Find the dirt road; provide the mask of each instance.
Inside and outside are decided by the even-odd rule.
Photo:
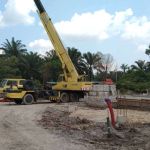
[[[112,150],[116,149],[125,150],[123,149],[131,150],[135,150],[139,149],[144,150],[150,150],[150,144],[149,140],[150,134],[150,128],[149,119],[150,115],[148,111],[142,111],[128,110],[130,122],[130,124],[123,129],[113,133],[110,139],[106,136],[107,132],[105,129],[105,124],[103,124],[106,118],[107,114],[106,110],[93,109],[85,106],[85,104],[81,102],[82,103],[73,103],[59,104],[51,103],[27,105],[19,105],[4,103],[0,103],[0,150],[89,150],[93,149],[100,150],[108,149]],[[140,124],[145,123],[147,124]]]
[[[23,105],[18,106],[12,104],[10,105],[6,103],[7,104],[0,104],[0,150],[61,150],[82,150],[88,150],[88,148],[84,145],[77,144],[70,141],[68,141],[64,138],[62,137],[58,137],[58,135],[53,134],[39,126],[36,121],[41,118],[41,114],[44,112],[47,107],[51,106],[52,107],[56,105],[54,104],[45,104]]]

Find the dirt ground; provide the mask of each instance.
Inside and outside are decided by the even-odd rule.
[[[7,104],[0,104],[0,150],[71,150],[87,150],[88,148],[81,144],[78,144],[78,145],[67,140],[65,138],[55,134],[53,134],[39,126],[37,122],[37,120],[41,119],[41,116],[43,112],[47,109],[47,107],[51,106],[52,108],[55,107],[55,104],[44,104],[24,105],[20,105],[18,106],[13,104],[11,105]]]
[[[107,128],[105,122],[108,115],[107,110],[102,110],[86,107],[84,103],[80,102],[81,103],[72,103],[60,104],[48,103],[29,105],[20,105],[18,106],[13,104],[3,103],[0,104],[0,150],[59,150],[96,150],[98,149],[101,150],[150,150],[150,111],[128,110],[127,113],[128,119],[128,123],[124,126],[117,130],[111,130],[111,135],[109,138],[108,135]],[[122,112],[115,110],[115,114]]]

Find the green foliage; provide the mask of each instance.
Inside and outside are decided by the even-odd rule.
[[[122,64],[121,69],[125,70],[123,71],[124,73],[118,81],[117,84],[117,88],[124,91],[125,90],[131,90],[139,93],[143,92],[148,89],[150,90],[150,62],[146,62],[145,60],[139,60],[135,61],[135,64],[134,64],[129,67],[128,66],[128,70],[126,73],[125,69],[127,69],[127,65],[123,65]],[[148,49],[145,50],[145,54],[149,56],[150,56],[150,44],[148,48]]]
[[[57,81],[59,75],[63,73],[62,66],[62,65],[54,50],[47,52],[45,57],[40,56],[38,53],[31,52],[27,52],[26,45],[22,44],[21,40],[17,40],[16,41],[14,37],[9,41],[7,38],[6,41],[1,44],[2,46],[1,50],[2,49],[4,53],[3,55],[0,55],[0,80],[3,78],[8,78],[17,77],[28,79],[32,79],[37,80],[44,83],[48,81]],[[91,80],[101,79],[103,75],[103,71],[104,67],[103,68],[102,60],[103,54],[99,52],[97,53],[93,53],[89,52],[82,54],[78,49],[74,48],[68,48],[68,53],[73,63],[79,74],[83,75],[84,74],[88,75],[88,79]]]
[[[33,83],[35,87],[35,89],[41,89],[42,87],[42,85],[40,81],[38,80],[33,80]]]
[[[117,83],[117,88],[123,91],[131,90],[137,92],[142,92],[146,90],[146,89],[150,89],[150,63],[143,60],[136,60],[134,65],[129,66],[126,64],[121,65],[121,71],[113,70],[115,71],[110,71],[113,61],[113,57],[109,54],[104,55],[100,52],[94,53],[89,52],[82,54],[78,49],[74,48],[68,48],[68,53],[73,63],[79,74],[84,74],[88,75],[88,80],[98,81],[102,81],[107,78],[111,78],[115,82]],[[5,54],[0,55],[0,80],[4,78],[17,78],[34,79],[37,86],[40,87],[42,83],[49,81],[57,81],[59,75],[63,73],[62,65],[54,50],[52,50],[46,53],[46,56],[43,57],[37,53],[31,52],[27,52],[26,47],[20,40],[16,40],[13,37],[10,42],[8,39],[2,44],[2,48]],[[145,52],[150,57],[150,45]]]
[[[23,78],[31,79],[35,79],[42,80],[41,75],[42,73],[41,68],[43,64],[43,59],[36,53],[31,52],[29,53],[28,53],[22,57],[20,57],[19,61],[18,66],[20,70],[20,72]]]
[[[7,78],[11,78],[20,77],[19,70],[17,66],[18,62],[18,58],[14,57],[16,56],[10,56],[12,57],[7,58],[9,57],[0,57],[0,79]]]
[[[44,57],[44,62],[42,66],[42,70],[41,68],[42,72],[43,82],[45,83],[47,81],[57,81],[58,77],[62,72],[62,70],[61,63],[54,50],[53,50],[49,52],[47,52],[47,56]]]
[[[75,48],[68,48],[68,53],[73,63],[79,74],[86,74],[87,70],[87,66],[85,61],[84,58],[79,50]]]
[[[135,66],[137,65],[132,65],[131,67],[132,69],[122,76],[118,82],[117,83],[117,88],[123,90],[121,89],[131,90],[136,92],[140,92],[140,93],[146,90],[146,89],[150,89],[150,72],[148,72],[145,70],[145,66],[142,60],[142,63],[141,60],[140,61],[136,61],[135,63],[140,65]],[[136,62],[141,62],[141,64],[140,64]]]
[[[149,56],[150,56],[150,44],[148,48],[148,49],[145,50],[145,54]]]

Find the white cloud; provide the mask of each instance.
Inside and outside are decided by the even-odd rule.
[[[2,49],[0,49],[0,55],[4,53]]]
[[[39,53],[39,54],[44,55],[45,53],[46,52],[50,50],[54,49],[50,41],[48,40],[43,39],[40,39],[33,41],[29,43],[29,46],[31,49],[32,50]]]
[[[55,24],[56,27],[59,33],[64,36],[69,37],[67,36],[78,38],[82,37],[83,38],[91,38],[89,37],[95,38],[98,40],[105,40],[112,37],[117,36],[123,39],[132,41],[133,42],[141,40],[145,42],[149,37],[150,39],[150,19],[149,19],[145,16],[135,16],[133,11],[130,7],[129,9],[123,11],[119,11],[112,14],[108,12],[105,10],[101,10],[93,12],[93,13],[89,12],[81,14],[74,14],[72,18],[71,19],[67,21],[63,21],[56,23]]]
[[[8,0],[6,4],[5,3],[5,7],[4,11],[0,12],[0,27],[9,26],[7,25],[23,24],[33,24],[35,19],[34,18],[31,14],[33,12],[35,12],[35,7],[33,1],[34,0]]]
[[[123,24],[129,17],[133,15],[133,12],[131,8],[128,9],[124,11],[116,12],[114,16],[114,20],[113,21],[115,26],[119,25],[117,26],[119,26]]]
[[[150,38],[150,20],[147,20],[149,19],[145,16],[141,16],[143,17],[134,17],[130,20],[125,22],[124,33],[122,35],[123,38],[130,39],[138,39],[147,40],[145,39]]]
[[[70,21],[62,21],[58,23],[55,24],[55,25],[57,29],[62,35],[78,37],[94,37],[98,39],[99,40],[104,40],[109,38],[113,35],[117,33],[122,33],[123,29],[123,25],[128,18],[133,15],[133,12],[130,8],[124,11],[117,12],[113,15],[114,14],[111,14],[105,10],[102,10],[96,11],[92,13],[89,12],[81,14],[74,14]]]
[[[133,14],[133,12],[131,8],[128,9],[124,11],[120,11],[115,13],[115,15],[113,15],[112,24],[109,28],[111,29],[111,33],[116,35],[117,34],[121,34],[122,33],[124,29],[124,25],[127,20],[129,20],[129,19]]]
[[[70,21],[62,21],[58,23],[55,24],[56,27],[60,33],[64,35],[68,35],[80,37],[80,36],[85,37],[96,37],[101,40],[106,39],[109,37],[108,31],[111,24],[112,19],[112,15],[108,13],[104,10],[99,10],[101,11],[96,11],[93,13],[89,13],[77,14],[77,13],[72,17]]]

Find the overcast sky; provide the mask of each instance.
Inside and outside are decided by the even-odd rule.
[[[105,54],[109,53],[115,58],[115,63],[119,65],[124,63],[130,65],[134,63],[134,61],[141,59],[146,61],[148,58],[145,54],[145,50],[148,46],[150,42],[150,11],[149,7],[150,1],[148,0],[41,0],[44,6],[52,20],[63,42],[66,47],[74,47],[78,49],[83,53],[88,51],[93,52],[99,51]],[[36,51],[43,55],[47,51],[52,48],[52,46],[48,39],[46,34],[41,24],[34,5],[33,0],[0,0],[0,43],[1,45],[6,39],[10,40],[13,36],[17,40],[21,40],[27,47],[29,51]]]

